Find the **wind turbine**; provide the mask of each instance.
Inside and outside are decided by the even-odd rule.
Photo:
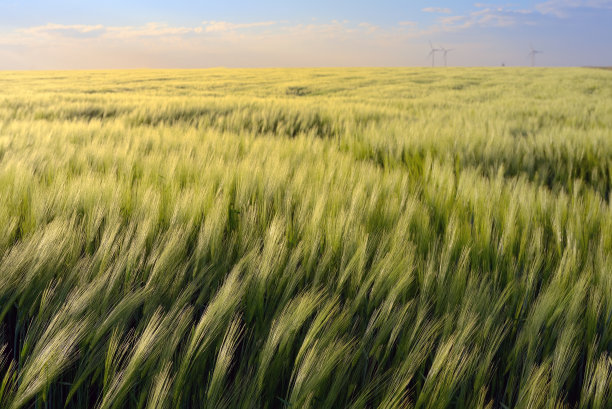
[[[527,56],[531,58],[531,66],[534,67],[535,65],[535,58],[536,54],[542,54],[543,52],[544,51],[534,49],[533,45],[531,43],[530,46],[531,51]]]
[[[444,60],[444,64],[446,68],[447,66],[447,55],[449,52],[455,50],[453,49],[447,49],[443,47],[439,50],[442,52],[443,52]]]
[[[435,53],[443,50],[435,48],[434,47],[430,40],[430,42],[429,42],[431,49],[431,50],[429,54],[432,58],[432,67],[436,66],[435,65]]]

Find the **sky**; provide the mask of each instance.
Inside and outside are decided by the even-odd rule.
[[[459,2],[446,0],[313,0],[296,2],[288,0],[161,1],[155,0],[60,1],[0,0],[0,70],[45,69],[172,68],[241,67],[392,66],[431,66],[430,47],[452,49],[447,55],[448,66],[518,66],[530,64],[530,46],[544,52],[536,55],[536,66],[612,66],[612,0],[560,0]],[[436,53],[434,63],[438,66],[445,65],[442,53]]]

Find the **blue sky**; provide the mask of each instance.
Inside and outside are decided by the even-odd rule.
[[[352,0],[314,0],[298,2],[273,0],[257,1],[116,1],[94,2],[74,1],[0,1],[0,69],[161,68],[315,66],[422,66],[432,64],[428,56],[430,40],[437,47],[453,48],[448,55],[448,65],[529,65],[529,44],[545,52],[536,59],[537,65],[612,65],[612,0],[547,0],[498,2],[485,0],[481,3],[444,1]],[[436,65],[442,65],[442,56],[438,55]]]

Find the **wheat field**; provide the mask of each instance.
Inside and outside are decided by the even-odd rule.
[[[612,71],[585,69],[470,68],[434,69],[397,68],[347,69],[251,69],[19,72],[0,73],[0,408],[34,408],[381,408],[611,408],[612,400]]]

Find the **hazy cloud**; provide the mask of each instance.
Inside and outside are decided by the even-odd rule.
[[[259,22],[249,23],[234,23],[223,21],[204,21],[201,23],[205,26],[204,31],[209,32],[221,32],[261,27],[270,27],[278,23],[274,21]]]
[[[445,44],[462,50],[454,54],[453,60],[460,64],[460,57],[467,64],[486,60],[473,57],[480,55],[491,60],[502,59],[508,61],[501,50],[498,58],[489,50],[483,51],[482,28],[505,29],[516,26],[515,33],[521,33],[518,28],[544,21],[543,15],[565,17],[577,8],[612,9],[612,0],[550,0],[543,1],[529,9],[511,4],[503,5],[476,3],[467,12],[454,14],[449,9],[430,7],[422,11],[436,14],[427,23],[407,20],[399,21],[393,25],[376,25],[367,21],[330,20],[324,21],[313,19],[300,22],[274,21],[241,22],[206,20],[195,26],[172,25],[162,22],[151,22],[141,25],[125,26],[48,24],[13,30],[0,28],[0,69],[13,68],[34,68],[38,69],[69,68],[199,67],[218,66],[263,66],[382,65],[427,64],[428,40],[444,42],[451,41],[455,37],[448,34],[465,31],[463,38],[479,38],[471,44]],[[525,63],[521,49],[519,64]]]
[[[272,26],[277,23],[273,21],[246,23],[234,23],[223,21],[203,21],[201,26],[192,27],[178,26],[171,26],[166,23],[155,22],[151,22],[141,26],[114,26],[92,25],[68,25],[49,23],[45,25],[26,28],[17,30],[18,33],[33,36],[91,37],[120,38],[151,37],[174,36],[180,36],[192,34],[222,32],[226,32]]]
[[[378,30],[379,30],[380,27],[366,22],[363,22],[358,24],[358,26],[366,30],[367,33],[373,33]]]
[[[576,0],[551,0],[535,5],[536,10],[543,14],[553,15],[559,18],[567,18],[571,16],[572,9],[584,8],[595,9],[612,9],[612,0],[588,0],[584,1]]]
[[[448,14],[452,13],[452,10],[448,8],[434,7],[429,7],[421,9],[424,12],[431,13]]]
[[[241,23],[222,21],[203,21],[199,26],[177,26],[157,22],[136,26],[70,25],[50,24],[7,32],[0,36],[0,69],[10,67],[11,63],[23,68],[80,68],[183,67],[227,65],[270,66],[347,65],[370,65],[401,64],[402,54],[388,50],[405,48],[407,39],[420,35],[414,22],[404,22],[393,27],[381,27],[366,21],[330,20],[332,21],[294,24],[284,21],[270,21]],[[27,61],[33,61],[32,65],[28,65]]]
[[[84,35],[92,35],[99,34],[105,31],[105,27],[102,25],[68,25],[48,23],[48,24],[41,26],[37,26],[18,30],[18,32],[34,35],[57,35],[81,37]]]
[[[506,6],[488,5],[477,2],[474,6],[478,9],[466,14],[438,18],[438,26],[432,28],[433,30],[444,31],[453,31],[472,28],[473,27],[510,27],[520,25],[529,25],[534,23],[529,19],[530,15],[534,13],[530,10],[520,9],[516,9],[511,6]]]
[[[111,26],[106,28],[106,32],[104,36],[110,38],[119,38],[152,37],[177,36],[193,33],[198,33],[202,32],[202,27],[176,27],[170,26],[165,23],[150,22],[142,26]]]

